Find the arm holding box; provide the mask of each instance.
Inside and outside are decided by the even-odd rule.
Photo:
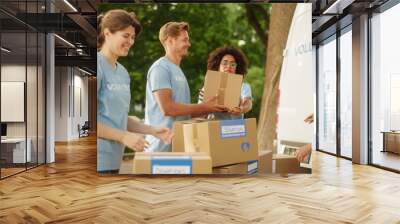
[[[172,93],[171,89],[161,89],[153,92],[153,93],[162,112],[166,116],[170,116],[174,117],[176,116],[187,115],[198,116],[204,114],[215,112],[222,112],[227,110],[224,106],[217,105],[217,96],[214,97],[208,101],[198,104],[187,104],[177,103],[172,100]]]
[[[241,93],[241,98],[240,102],[239,107],[232,108],[230,111],[231,114],[236,116],[247,113],[248,112],[252,109],[252,94],[250,85],[248,83],[244,83],[242,84]]]
[[[301,162],[302,162],[308,155],[312,153],[312,150],[315,150],[315,138],[314,136],[312,143],[313,144],[307,144],[299,148],[296,153],[296,157],[300,163]],[[305,122],[308,124],[310,124],[314,122],[314,114],[312,113],[305,118],[304,122]]]

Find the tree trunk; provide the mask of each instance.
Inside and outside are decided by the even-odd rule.
[[[279,100],[279,86],[280,74],[283,61],[283,52],[286,46],[288,35],[296,5],[297,4],[273,4],[268,35],[267,57],[265,73],[265,82],[258,127],[258,142],[259,150],[271,150],[276,154],[276,146],[274,146],[274,141],[277,137],[276,129],[277,127],[277,112]]]

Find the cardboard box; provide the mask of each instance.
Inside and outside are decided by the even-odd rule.
[[[124,160],[124,158],[121,162],[120,168],[119,170],[119,174],[133,174],[134,159],[132,158],[133,159]]]
[[[400,133],[396,132],[391,132],[393,133],[387,132],[385,132],[384,135],[384,150],[388,152],[392,152],[395,153],[400,154]]]
[[[174,134],[173,138],[172,139],[172,152],[185,152],[184,146],[183,129],[183,125],[186,124],[195,123],[205,121],[205,119],[191,119],[193,120],[176,121],[173,123],[173,127],[172,130]]]
[[[258,160],[250,161],[243,163],[218,167],[213,168],[213,173],[216,174],[247,174],[262,173],[260,174],[272,173],[272,151],[259,151],[259,156]]]
[[[258,172],[262,174],[268,173],[272,173],[272,159],[273,155],[272,151],[266,150],[264,151],[259,151],[259,168]]]
[[[273,154],[273,168],[274,168],[273,172],[276,173],[284,174],[291,173],[311,173],[311,169],[304,168],[300,167],[300,163],[296,158],[294,155],[277,154]]]
[[[172,152],[184,152],[184,148],[183,133],[183,127],[184,121],[176,121],[173,123],[173,127],[172,130],[174,134],[173,138],[172,139]]]
[[[216,174],[253,174],[258,172],[259,161],[257,160],[253,160],[255,161],[248,161],[248,162],[231,165],[226,166],[218,167],[213,168],[213,173]]]
[[[242,75],[226,73],[208,70],[205,77],[204,88],[204,101],[206,101],[217,95],[218,95],[218,101],[217,99],[218,104],[231,108],[239,106],[241,90],[242,83],[243,79]]]
[[[197,123],[183,124],[184,136],[184,149],[188,152],[205,152],[211,156],[212,160],[212,166],[215,167],[240,163],[249,161],[258,160],[258,150],[257,139],[256,118],[251,118],[249,119],[228,120],[214,121],[206,121]]]
[[[135,156],[133,163],[133,168],[132,173],[135,174],[212,174],[211,161],[210,156],[204,153],[168,152],[137,152]]]

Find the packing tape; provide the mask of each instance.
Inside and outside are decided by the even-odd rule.
[[[193,137],[193,141],[194,147],[196,152],[199,152],[200,148],[199,143],[198,133],[197,124],[195,123],[192,124]]]
[[[227,86],[227,82],[228,76],[230,74],[222,73],[220,76],[220,84],[218,90],[218,103],[219,105],[223,105],[225,100],[225,90]]]

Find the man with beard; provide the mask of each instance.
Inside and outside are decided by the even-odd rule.
[[[221,112],[226,111],[226,108],[217,104],[217,98],[216,96],[208,101],[198,104],[191,104],[190,99],[190,92],[187,80],[180,66],[182,59],[187,56],[190,45],[189,36],[189,25],[185,22],[168,22],[161,27],[159,34],[159,39],[165,50],[165,55],[153,63],[149,70],[147,75],[146,94],[145,124],[172,128],[174,121],[187,120],[194,116],[198,116],[214,112]],[[145,151],[152,152],[171,152],[171,146],[150,135],[146,135],[146,140],[149,144]]]

